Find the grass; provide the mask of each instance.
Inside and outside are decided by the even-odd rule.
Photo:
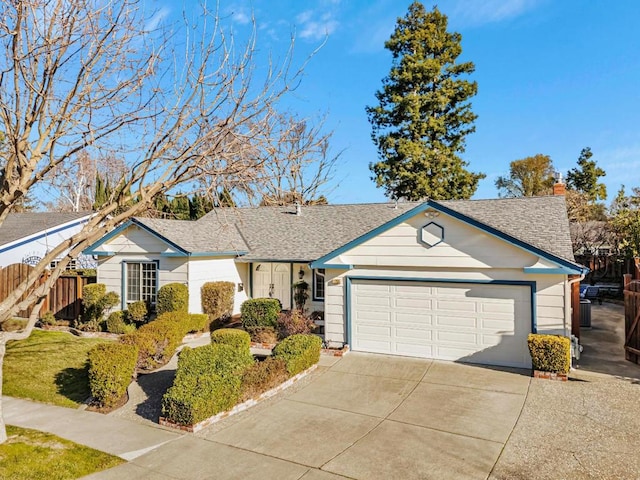
[[[0,477],[4,480],[39,480],[53,480],[74,479],[116,466],[124,462],[122,459],[72,442],[47,433],[11,426],[7,426],[8,441],[0,446]]]
[[[28,339],[9,342],[4,362],[4,374],[3,391],[5,395],[29,399],[65,407],[75,408],[90,396],[86,365],[87,353],[94,345],[108,341],[103,339],[80,338],[64,332],[48,332],[35,330]]]

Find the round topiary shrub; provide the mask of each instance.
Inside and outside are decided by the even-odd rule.
[[[271,298],[256,298],[247,300],[241,305],[241,316],[242,324],[245,329],[250,329],[254,327],[277,327],[278,323],[278,316],[281,310],[280,300]]]
[[[140,300],[132,303],[128,305],[127,314],[130,321],[138,323],[144,323],[147,317],[148,311],[147,305],[145,301]]]
[[[156,307],[158,315],[167,312],[188,312],[189,300],[188,286],[180,283],[168,283],[159,288],[157,299],[157,303]]]
[[[248,352],[250,351],[250,341],[251,343],[250,335],[245,331],[237,329],[224,328],[216,330],[211,333],[211,340],[212,344],[222,344],[229,345],[235,348],[245,350]]]

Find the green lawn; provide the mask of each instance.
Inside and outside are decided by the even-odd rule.
[[[114,456],[83,446],[74,443],[51,434],[23,428],[8,426],[7,431],[9,438],[4,444],[0,445],[0,478],[4,480],[53,480],[74,479],[121,464],[125,461]]]
[[[90,393],[88,385],[86,363],[88,351],[96,344],[106,342],[104,339],[80,338],[64,332],[47,332],[35,330],[27,340],[9,342],[4,362],[3,393],[9,396],[19,397],[71,408],[76,407],[89,397]]]

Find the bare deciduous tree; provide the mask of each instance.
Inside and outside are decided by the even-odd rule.
[[[299,70],[290,72],[291,49],[280,63],[257,62],[255,28],[247,43],[239,47],[226,32],[216,12],[203,7],[183,24],[160,30],[149,28],[155,22],[143,11],[143,3],[136,0],[14,0],[0,5],[0,128],[5,138],[0,161],[0,224],[15,205],[54,172],[72,172],[74,159],[85,152],[91,159],[111,152],[126,162],[126,173],[106,203],[76,235],[49,251],[35,268],[35,273],[0,304],[0,324],[31,304],[35,306],[25,329],[18,333],[0,332],[0,363],[4,356],[6,341],[30,336],[45,297],[69,261],[120,223],[147,208],[156,195],[181,185],[190,185],[204,174],[254,181],[259,160],[245,155],[270,134],[264,129],[278,99],[298,82]],[[68,252],[42,285],[36,285],[39,275],[64,252]],[[0,443],[6,440],[5,424],[0,420]],[[26,293],[26,300],[18,301]]]
[[[281,114],[271,108],[269,114],[260,119],[262,123],[259,127],[264,139],[244,152],[245,156],[244,161],[260,168],[254,168],[255,175],[249,180],[246,175],[217,177],[224,182],[220,184],[206,180],[202,183],[214,196],[224,190],[232,192],[234,201],[239,204],[258,205],[281,205],[326,203],[326,196],[334,186],[331,185],[341,153],[331,154],[329,144],[332,132],[324,132],[324,117],[315,123],[292,114]]]

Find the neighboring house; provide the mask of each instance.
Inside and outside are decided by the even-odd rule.
[[[18,263],[37,264],[50,250],[80,231],[91,216],[92,212],[74,212],[70,213],[52,212],[29,212],[25,213],[10,213],[0,227],[0,267],[5,267],[11,264]],[[70,267],[85,267],[85,265],[76,265],[74,260]],[[58,261],[54,259],[52,266]],[[59,257],[64,258],[64,254]]]
[[[196,222],[136,218],[118,228],[84,252],[99,257],[98,280],[122,295],[123,304],[140,299],[155,303],[157,289],[165,283],[180,282],[189,285],[191,311],[200,312],[200,288],[205,281],[227,280],[236,283],[235,313],[246,298],[271,296],[280,299],[285,309],[293,306],[292,286],[300,277],[312,285],[307,310],[324,310],[324,339],[333,346],[349,344],[352,350],[520,367],[531,366],[525,338],[532,332],[571,335],[571,280],[578,279],[587,270],[574,262],[564,196],[528,198],[414,203],[241,208],[215,210]]]

